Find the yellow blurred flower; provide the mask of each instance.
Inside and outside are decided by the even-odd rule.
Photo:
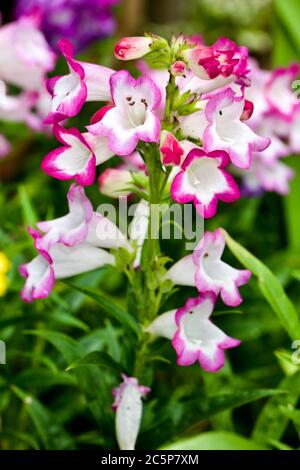
[[[7,290],[8,286],[8,279],[6,275],[10,267],[10,263],[8,259],[4,253],[0,251],[0,296],[4,296]]]
[[[5,295],[6,292],[8,287],[8,280],[5,274],[0,274],[0,297]]]
[[[4,253],[2,252],[0,252],[0,274],[4,274],[8,272],[10,265],[10,263],[8,259]]]

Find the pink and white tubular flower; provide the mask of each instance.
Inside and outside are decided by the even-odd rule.
[[[25,122],[30,125],[31,124],[32,116],[31,108],[35,105],[38,97],[38,93],[32,92],[26,92],[22,93],[17,96],[11,95],[7,95],[6,85],[4,81],[0,80],[0,119],[11,122]]]
[[[227,38],[222,37],[209,47],[206,47],[201,44],[192,49],[188,49],[184,54],[190,68],[199,79],[212,80],[221,77],[223,80],[223,85],[237,79],[244,79],[249,72],[248,65],[248,52],[247,48],[238,46]]]
[[[292,84],[300,74],[300,68],[299,64],[292,64],[288,67],[275,69],[270,75],[269,79],[266,84],[265,89],[266,99],[269,105],[270,111],[273,115],[276,115],[280,118],[290,123],[293,119],[294,114],[299,108],[299,100],[296,93],[292,88]]]
[[[270,138],[261,137],[256,134],[240,119],[244,110],[244,99],[236,96],[235,92],[230,88],[215,94],[210,98],[205,109],[205,116],[209,124],[205,130],[203,136],[204,151],[225,150],[229,155],[232,163],[237,167],[246,169],[250,167],[253,152],[260,152],[266,149],[270,144]]]
[[[48,252],[41,251],[31,262],[20,266],[19,270],[21,274],[26,280],[23,288],[21,294],[22,299],[27,302],[48,297],[53,289],[56,279],[62,279],[93,270],[108,264],[114,264],[114,256],[102,249],[87,243],[82,243],[72,247],[65,246],[61,242],[52,246]]]
[[[180,165],[182,158],[184,154],[184,150],[181,146],[180,143],[172,133],[168,131],[163,130],[161,134],[160,141],[160,146],[161,160],[163,165],[173,165],[177,166]]]
[[[51,247],[57,243],[61,243],[69,247],[77,245],[86,239],[88,234],[89,223],[93,216],[93,208],[91,203],[84,193],[83,187],[72,184],[68,192],[67,196],[69,208],[69,213],[66,215],[50,221],[41,222],[37,223],[38,229],[45,234],[43,237],[36,239],[36,246],[41,250],[48,251]]]
[[[34,15],[25,16],[13,22],[7,24],[0,27],[0,79],[4,80],[10,83],[26,90],[33,91],[38,89],[46,73],[54,69],[56,57],[50,48],[46,40],[41,32],[38,28],[39,20],[38,15]]]
[[[250,58],[249,61],[250,68],[250,72],[249,77],[251,81],[251,85],[244,89],[245,98],[249,100],[254,103],[254,108],[253,113],[249,121],[250,127],[255,130],[257,126],[263,123],[265,115],[269,110],[269,105],[266,99],[266,90],[265,92],[266,84],[271,76],[271,72],[266,70],[261,69],[258,64],[254,59]]]
[[[20,266],[20,273],[27,279],[21,294],[24,301],[30,302],[37,299],[48,297],[52,290],[56,279],[62,279],[93,270],[116,262],[114,257],[104,249],[119,248],[131,249],[130,244],[114,223],[99,213],[94,212],[90,202],[85,195],[82,187],[73,184],[70,188],[68,195],[70,213],[52,221],[37,223],[38,227],[41,231],[29,228],[29,232],[34,240],[34,245],[38,252],[38,256],[28,263]]]
[[[111,151],[120,156],[131,154],[135,149],[139,141],[152,142],[158,142],[161,125],[156,113],[160,105],[161,95],[159,90],[155,83],[148,77],[141,77],[135,81],[127,71],[123,70],[112,75],[110,79],[111,93],[114,106],[106,112],[100,121],[87,127],[88,131],[94,135],[108,137],[108,145]]]
[[[139,385],[138,380],[134,377],[128,377],[124,374],[122,375],[123,382],[118,387],[113,389],[112,393],[114,398],[113,409],[116,413],[116,435],[120,450],[134,450],[140,427],[142,416],[142,398],[145,398],[147,394],[151,391],[149,387]]]
[[[213,311],[217,297],[211,292],[206,292],[198,297],[188,299],[185,305],[178,309],[167,312],[159,316],[145,331],[156,336],[161,336],[171,340],[174,348],[177,354],[177,364],[183,366],[188,366],[198,362],[203,369],[208,372],[216,372],[224,366],[225,358],[224,350],[236,347],[240,344],[239,340],[229,337],[220,329],[211,322],[210,317]]]
[[[43,160],[41,167],[46,174],[55,178],[63,180],[68,180],[74,178],[78,184],[85,185],[91,185],[95,179],[96,158],[91,148],[80,132],[74,128],[68,130],[58,125],[55,125],[53,131],[57,139],[64,145],[50,152]]]
[[[114,50],[115,57],[120,60],[133,60],[138,59],[148,54],[151,50],[151,44],[153,43],[153,39],[149,37],[125,37],[120,40],[116,43]]]
[[[134,266],[138,268],[142,247],[148,230],[149,204],[142,200],[137,206],[130,229],[130,238],[126,237],[115,224],[101,214],[93,211],[90,202],[84,193],[84,188],[73,184],[68,192],[69,211],[67,215],[51,221],[37,223],[39,230],[27,228],[34,241],[34,245],[38,253],[37,257],[30,262],[21,266],[20,271],[26,282],[21,294],[24,301],[31,301],[47,297],[53,288],[56,279],[63,279],[108,265],[115,265],[115,257],[105,250],[123,248],[132,253],[134,244],[136,248],[136,257]]]
[[[57,76],[48,80],[48,90],[52,96],[52,100],[50,112],[45,120],[45,124],[52,124],[63,120],[68,117],[72,117],[77,115],[86,101],[109,101],[111,97],[110,93],[109,80],[114,71],[106,67],[94,64],[78,61],[74,59],[74,50],[72,44],[66,40],[60,40],[58,46],[65,58],[69,68],[69,74],[64,76]]]
[[[213,152],[207,153],[201,149],[195,148],[189,152],[181,166],[181,171],[178,172],[173,181],[170,190],[174,202],[183,203],[193,202],[197,211],[205,218],[210,218],[215,215],[217,208],[218,200],[226,202],[232,202],[240,197],[240,195],[238,187],[234,179],[229,173],[224,170],[225,166],[230,162],[229,156],[226,152],[217,150]]]
[[[96,165],[102,163],[111,157],[113,154],[108,148],[106,138],[96,137],[88,133],[81,134],[76,128],[66,129],[56,124],[53,129],[54,134],[59,141],[64,145],[50,152],[43,160],[41,167],[46,174],[55,178],[63,180],[68,180],[74,178],[80,185],[90,185],[94,182]]]
[[[203,237],[191,255],[187,255],[172,266],[166,274],[166,278],[171,280],[176,285],[195,286],[200,293],[211,291],[216,295],[220,294],[223,302],[229,306],[238,306],[242,301],[238,288],[248,282],[251,276],[250,270],[237,270],[221,260],[222,255],[225,247],[225,240],[220,229],[218,229],[214,232],[205,232]]]
[[[267,161],[262,158],[261,154],[255,154],[253,162],[250,169],[246,171],[243,175],[244,193],[254,195],[258,193],[262,190],[270,192],[275,192],[283,196],[288,194],[290,190],[290,182],[294,176],[294,171],[286,164],[282,163],[281,159],[275,159],[272,161]]]

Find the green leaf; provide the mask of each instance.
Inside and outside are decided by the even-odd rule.
[[[255,424],[252,436],[257,442],[267,442],[271,439],[276,440],[280,440],[288,424],[289,419],[283,416],[279,406],[295,406],[300,396],[300,371],[283,379],[279,385],[279,388],[288,392],[284,395],[280,395],[270,398],[267,403],[263,408]]]
[[[298,0],[274,0],[276,14],[278,21],[282,24],[285,31],[288,36],[289,34],[289,42],[295,46],[299,55],[300,55],[300,36],[299,32],[300,12],[300,5]]]
[[[279,281],[269,268],[247,250],[230,237],[228,233],[223,230],[227,245],[231,251],[240,262],[258,278],[258,284],[263,295],[266,299],[277,316],[282,325],[292,339],[296,339],[300,338],[300,323],[298,314],[293,304],[287,296]]]
[[[258,390],[242,390],[232,393],[220,394],[203,398],[200,401],[199,398],[186,401],[177,405],[182,407],[183,414],[187,418],[189,413],[190,416],[187,421],[187,424],[192,420],[202,420],[207,419],[222,411],[232,409],[263,398],[275,395],[281,395],[287,392],[283,390],[271,389],[262,389]]]
[[[36,367],[33,369],[29,368],[22,371],[14,377],[13,382],[15,385],[20,386],[27,388],[35,388],[40,391],[55,386],[77,386],[77,382],[75,378],[64,372],[53,372],[46,369]]]
[[[207,432],[194,437],[179,440],[162,448],[162,450],[269,450],[266,446],[261,445],[254,441],[230,432]]]
[[[289,403],[289,405],[288,407],[280,406],[279,408],[281,412],[284,416],[292,421],[299,435],[300,433],[300,410],[298,410],[294,409]]]
[[[140,332],[138,324],[132,316],[125,310],[120,306],[112,301],[110,298],[105,295],[99,290],[95,290],[93,289],[80,287],[66,281],[63,282],[68,285],[74,289],[86,295],[96,301],[102,308],[106,313],[114,318],[119,322],[125,326],[128,326],[134,332],[137,334]]]
[[[53,313],[52,312],[50,320],[62,325],[79,329],[85,332],[89,331],[89,326],[87,325],[82,321],[78,319],[73,316],[61,311],[58,311]]]
[[[196,398],[178,402],[178,398],[171,396],[167,406],[163,409],[160,405],[159,416],[148,429],[144,431],[142,437],[145,444],[149,439],[153,444],[154,448],[161,445],[161,442],[168,442],[171,435],[176,436],[181,435],[194,424],[199,425],[199,421],[207,420],[222,412],[233,409],[260,399],[279,394],[285,393],[284,391],[271,389],[262,389],[258,390],[242,390],[232,393],[220,394],[207,397]]]
[[[94,365],[86,365],[86,368],[79,368],[74,371],[76,375],[78,386],[84,393],[87,399],[87,405],[94,416],[97,422],[104,422],[106,411],[104,400],[103,391],[100,386],[103,384],[103,371],[101,371]],[[68,336],[61,333],[49,330],[35,330],[24,332],[26,333],[41,337],[50,342],[61,354],[69,365],[84,356],[85,352],[84,348],[77,342]]]
[[[11,388],[17,397],[21,399],[27,412],[35,426],[40,439],[45,449],[49,450],[53,449],[62,450],[69,450],[75,448],[74,442],[69,435],[48,409],[43,405],[34,397],[12,384]]]
[[[106,368],[119,375],[123,370],[122,366],[112,359],[109,355],[104,352],[97,351],[93,351],[80,359],[74,362],[65,369],[68,371],[81,367],[89,365],[95,365],[101,368]]]
[[[290,190],[284,199],[285,216],[287,228],[289,246],[290,250],[298,254],[300,253],[300,239],[299,235],[300,217],[299,205],[300,195],[300,163],[299,156],[297,155],[285,159],[285,163],[286,163],[293,169],[294,173],[294,177],[290,183]]]
[[[31,226],[35,226],[39,219],[31,202],[26,189],[25,186],[21,185],[19,189],[19,197],[21,205],[23,216],[24,223],[27,225],[28,224]]]
[[[268,442],[271,446],[278,450],[290,450],[288,451],[294,450],[293,448],[287,445],[286,444],[276,440],[270,439]]]
[[[54,331],[48,330],[44,330],[41,329],[37,330],[27,330],[23,333],[36,336],[41,337],[48,341],[64,356],[66,360],[70,363],[78,359],[78,347],[77,342],[68,336],[62,333]]]
[[[0,393],[0,417],[3,414],[9,405],[10,401],[10,397],[11,395],[10,390],[1,390]]]
[[[6,429],[1,432],[0,433],[0,437],[3,438],[7,438],[11,439],[11,438],[25,444],[26,445],[24,449],[24,450],[31,449],[37,450],[41,449],[37,441],[34,437],[27,433],[14,430],[10,429]]]

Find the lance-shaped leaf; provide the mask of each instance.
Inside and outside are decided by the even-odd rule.
[[[82,367],[89,365],[95,365],[101,368],[105,368],[110,370],[114,372],[119,375],[122,371],[122,367],[107,354],[107,353],[100,351],[93,351],[80,359],[74,362],[67,367],[66,372],[77,368]]]
[[[282,407],[292,406],[296,406],[297,403],[300,396],[300,371],[283,379],[279,385],[279,388],[287,391],[286,395],[280,395],[270,398],[269,400],[262,410],[256,422],[252,435],[255,440],[259,442],[269,442],[270,439],[279,440],[284,433],[289,421],[289,417],[283,415],[282,411]]]
[[[114,318],[126,327],[128,327],[137,334],[139,333],[139,327],[137,323],[133,317],[125,310],[122,307],[115,303],[98,289],[93,289],[81,287],[75,285],[69,282],[65,281],[63,282],[78,291],[83,293],[97,302],[107,314]]]
[[[279,320],[291,338],[295,340],[300,338],[300,323],[299,316],[293,304],[286,294],[280,282],[270,269],[248,251],[229,236],[228,233],[223,230],[227,245],[236,258],[249,270],[258,278],[258,284],[263,295],[270,305],[273,310],[276,314]]]
[[[254,441],[231,432],[216,432],[212,431],[212,432],[203,433],[193,437],[179,440],[161,449],[165,450],[268,450],[268,448]]]
[[[61,424],[44,405],[41,404],[36,398],[17,387],[12,385],[12,390],[18,398],[19,398],[23,401],[26,411],[34,424],[42,444],[44,448],[49,450],[54,449],[67,450],[74,449],[75,445],[70,435],[66,432]]]

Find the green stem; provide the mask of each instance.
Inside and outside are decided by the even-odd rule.
[[[143,302],[143,309],[141,317],[142,323],[149,322],[153,320],[158,314],[161,302],[162,295],[155,281],[156,269],[156,261],[160,255],[160,244],[156,233],[154,239],[152,236],[152,225],[154,213],[154,205],[159,205],[162,200],[165,188],[167,184],[171,169],[164,170],[161,163],[159,147],[158,145],[143,144],[141,149],[147,167],[149,178],[149,200],[151,207],[150,212],[148,237],[144,251],[143,262],[143,269],[144,279],[142,300]],[[143,373],[151,339],[148,334],[142,331],[139,339],[139,343],[135,359],[134,374],[142,383],[143,377]],[[167,88],[167,95],[165,113],[162,128],[168,128],[173,130],[175,123],[173,105],[173,99],[175,95],[176,89],[175,77],[170,74],[170,79]]]

